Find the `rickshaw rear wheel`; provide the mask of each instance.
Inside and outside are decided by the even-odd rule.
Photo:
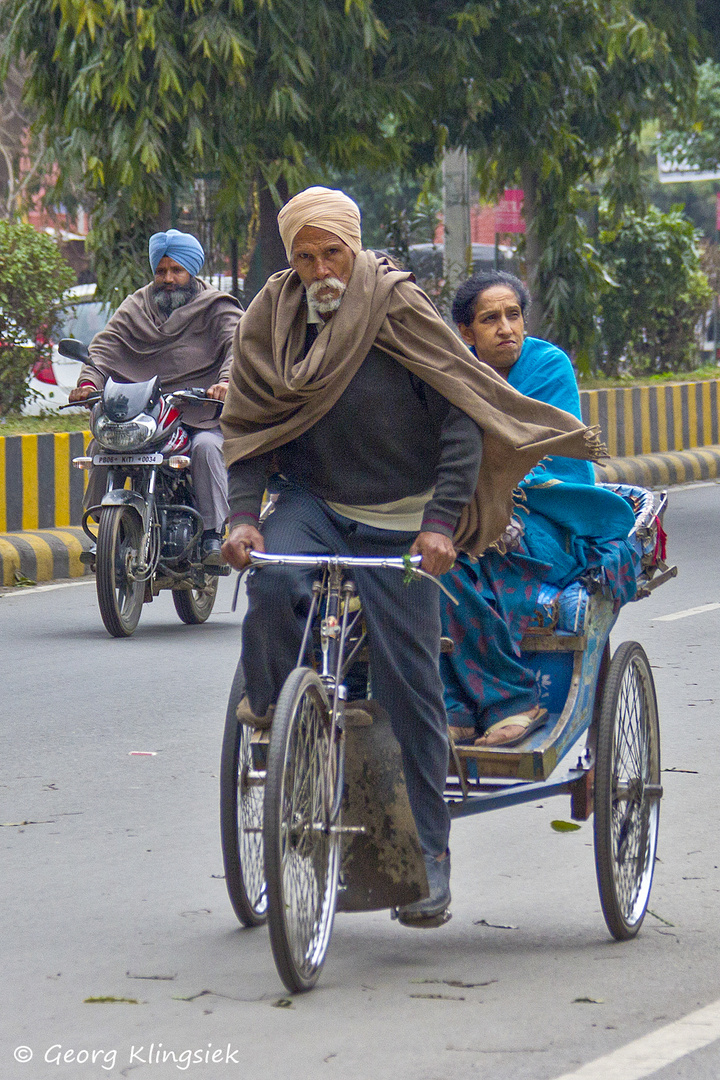
[[[332,817],[341,775],[338,755],[343,751],[337,742],[331,742],[330,709],[327,693],[318,675],[307,667],[293,669],[279,696],[272,725],[268,757],[264,811],[264,843],[268,898],[268,921],[271,944],[277,969],[287,989],[293,992],[309,990],[318,979],[329,946],[336,906],[340,856],[339,817]]]
[[[660,745],[657,703],[650,662],[638,642],[625,642],[616,651],[609,666],[603,690],[598,724],[594,795],[594,838],[597,879],[603,914],[610,933],[618,940],[628,940],[637,934],[646,913],[652,884],[659,826],[660,776]]]
[[[241,661],[239,661],[229,697],[222,748],[220,775],[221,839],[226,885],[235,914],[245,927],[262,925],[267,919],[267,895],[265,879],[262,835],[264,780],[261,772],[254,767],[251,742],[253,729],[239,723],[236,714],[237,707],[245,692],[245,679]]]

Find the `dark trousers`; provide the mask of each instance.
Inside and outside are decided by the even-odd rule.
[[[401,571],[390,569],[369,570],[358,568],[352,571],[362,601],[368,634],[372,696],[387,712],[401,749],[409,799],[424,852],[440,856],[447,848],[450,820],[443,794],[448,764],[447,725],[438,663],[440,634],[439,591],[433,583],[422,579],[405,586]],[[256,715],[264,714],[269,704],[276,702],[284,680],[296,664],[316,571],[289,567],[266,567],[247,574],[248,609],[243,626],[243,662],[250,705]],[[268,553],[318,553],[359,556],[400,556],[407,552],[417,534],[383,530],[356,523],[333,512],[325,503],[293,485],[282,486],[274,512],[266,519],[262,531]]]

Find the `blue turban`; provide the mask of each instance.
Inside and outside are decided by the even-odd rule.
[[[159,262],[166,255],[178,263],[193,276],[197,275],[204,264],[205,258],[204,248],[194,235],[171,229],[166,232],[159,232],[152,235],[149,241],[149,261],[154,275]]]

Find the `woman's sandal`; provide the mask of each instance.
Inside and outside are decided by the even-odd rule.
[[[498,747],[502,748],[515,746],[521,743],[534,731],[544,724],[548,714],[546,709],[536,705],[534,708],[525,712],[506,717],[488,728],[484,735],[473,742],[475,746],[493,749]],[[523,730],[517,735],[502,741],[494,742],[487,742],[487,736],[495,732],[500,732],[510,727],[519,727]]]

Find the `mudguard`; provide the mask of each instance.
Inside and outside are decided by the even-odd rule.
[[[357,701],[348,704],[346,714],[345,785],[342,818],[342,827],[363,827],[364,832],[343,832],[342,837],[342,853],[337,911],[367,911],[401,906],[426,897],[429,892],[423,857],[407,794],[399,745],[393,734],[388,714],[375,701]]]
[[[103,497],[101,503],[101,507],[121,505],[126,505],[136,510],[145,528],[145,516],[147,512],[147,503],[143,496],[133,490],[117,488],[107,492]]]

